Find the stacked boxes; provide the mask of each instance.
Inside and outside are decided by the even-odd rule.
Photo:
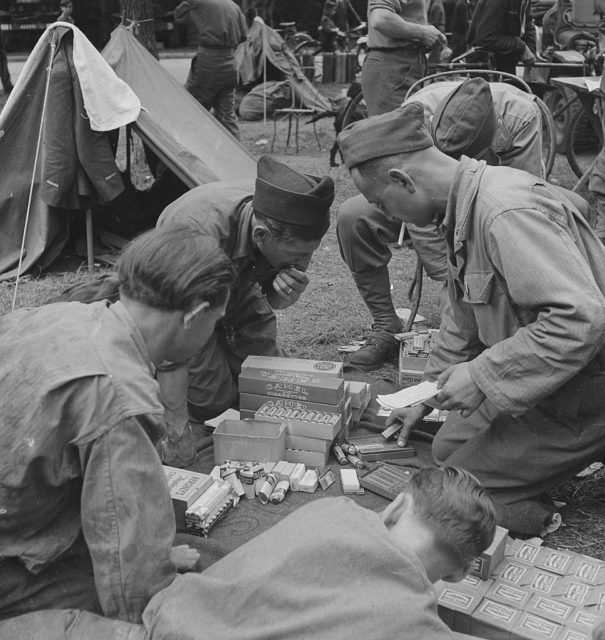
[[[416,385],[423,381],[424,370],[435,340],[438,334],[438,330],[428,329],[430,330],[412,331],[395,335],[400,342],[399,365],[399,384],[404,387]]]
[[[587,640],[590,636],[590,630],[595,621],[605,610],[605,563],[570,551],[559,551],[539,546],[526,541],[509,540],[504,560],[487,581],[472,575],[455,584],[444,584],[439,595],[439,613],[453,630],[489,638],[506,638],[512,640]]]
[[[289,358],[250,356],[244,361],[239,379],[240,401],[240,414],[242,418],[255,418],[259,420],[284,422],[286,429],[286,461],[321,467],[327,463],[331,443],[339,433],[347,429],[352,419],[352,403],[345,390],[345,382],[342,378],[342,363]]]
[[[177,531],[186,531],[185,512],[191,506],[200,495],[206,491],[213,482],[213,479],[208,475],[168,466],[163,466],[172,500],[176,523]]]

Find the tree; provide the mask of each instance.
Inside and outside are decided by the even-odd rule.
[[[120,0],[121,13],[123,17],[123,21],[127,25],[134,23],[133,32],[136,38],[158,59],[157,45],[155,36],[153,0]]]

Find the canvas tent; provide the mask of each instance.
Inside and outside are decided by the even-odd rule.
[[[67,220],[70,207],[64,208],[50,205],[43,189],[52,149],[55,164],[69,166],[78,165],[78,176],[84,175],[93,184],[101,185],[104,176],[97,176],[90,164],[83,166],[83,156],[92,153],[75,145],[64,145],[62,158],[55,147],[59,138],[48,124],[49,112],[55,120],[78,121],[83,114],[58,113],[45,109],[45,96],[53,93],[54,79],[50,62],[65,57],[72,76],[78,76],[73,83],[102,101],[105,87],[91,85],[90,78],[82,82],[73,62],[68,40],[56,38],[62,23],[56,23],[48,28],[32,52],[0,116],[0,280],[15,278],[21,254],[20,274],[35,266],[46,267],[58,256],[67,239]],[[256,161],[159,63],[125,27],[117,27],[102,55],[111,67],[108,72],[122,79],[140,100],[141,110],[133,127],[148,146],[188,188],[209,182],[235,178],[255,178]],[[34,172],[34,161],[37,157],[38,161]],[[26,213],[29,217],[25,231]]]
[[[296,58],[288,48],[280,34],[270,27],[257,17],[250,28],[246,41],[240,44],[235,54],[240,82],[245,85],[261,81],[274,80],[289,80],[298,100],[304,106],[320,112],[331,111],[332,107],[328,99],[323,96],[313,85],[305,75]]]

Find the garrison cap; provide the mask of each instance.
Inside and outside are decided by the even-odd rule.
[[[328,176],[321,178],[299,173],[268,155],[262,155],[257,164],[257,176],[252,208],[260,214],[283,223],[304,226],[323,226],[329,218],[329,211],[334,198],[334,180]]]
[[[424,106],[418,102],[411,102],[392,111],[352,123],[341,132],[338,137],[338,143],[346,165],[350,169],[363,162],[382,157],[419,151],[433,146],[433,140],[424,123]]]
[[[476,157],[486,151],[490,146],[496,132],[498,118],[494,107],[492,95],[488,82],[482,78],[472,78],[462,83],[450,94],[441,101],[437,107],[433,116],[431,127],[436,147],[446,154],[456,159],[464,155],[471,157]]]

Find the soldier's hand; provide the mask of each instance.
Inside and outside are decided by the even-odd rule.
[[[447,40],[444,34],[432,25],[425,25],[420,37],[421,44],[427,49],[432,49],[438,46],[442,46],[446,44]]]
[[[286,302],[288,306],[295,303],[309,284],[309,279],[305,272],[299,270],[291,266],[283,269],[278,273],[273,282],[273,287],[277,294]]]
[[[185,544],[183,545],[177,545],[171,548],[170,553],[170,558],[178,573],[183,573],[194,570],[200,557],[200,553],[196,549],[192,548]]]
[[[384,425],[387,427],[397,423],[401,424],[401,429],[398,435],[397,444],[400,448],[406,445],[411,429],[423,418],[427,411],[427,407],[423,404],[419,404],[411,407],[407,407],[393,410]]]
[[[461,363],[450,367],[443,372],[439,377],[437,381],[438,393],[434,398],[435,402],[439,409],[459,411],[463,418],[469,417],[482,403],[485,399],[483,392],[475,383],[470,375],[468,363]]]
[[[527,45],[525,45],[525,49],[522,56],[521,55],[520,61],[527,65],[530,65],[535,63],[536,62],[536,58],[535,54],[531,51]]]

